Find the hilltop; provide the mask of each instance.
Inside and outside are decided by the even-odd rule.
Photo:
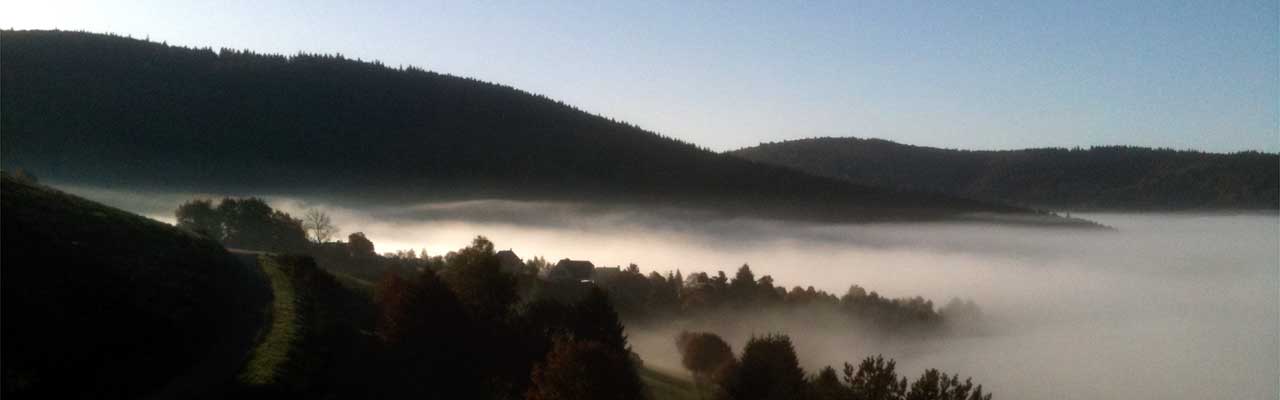
[[[1224,154],[1124,146],[1093,147],[1086,149],[1043,148],[1002,151],[968,151],[915,146],[876,139],[842,138],[815,138],[763,144],[733,151],[728,153],[745,159],[792,168],[817,175],[840,179],[853,183],[903,190],[924,191],[1039,208],[1074,210],[1183,211],[1194,210],[1277,210],[1280,206],[1280,155],[1256,152]]]
[[[808,174],[722,154],[589,113],[551,99],[509,87],[407,67],[396,68],[334,55],[271,55],[235,50],[193,49],[109,35],[55,31],[3,31],[0,114],[0,162],[7,168],[24,168],[53,181],[136,188],[211,192],[270,193],[339,197],[365,202],[419,202],[429,200],[486,198],[581,201],[602,204],[685,206],[753,216],[841,221],[937,220],[972,214],[1034,216],[1036,222],[1087,225],[1019,208],[941,195],[881,189]]]

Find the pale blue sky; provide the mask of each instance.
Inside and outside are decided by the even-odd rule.
[[[21,1],[0,1],[0,28],[51,28],[111,32],[187,46],[247,48],[263,52],[325,52],[429,69],[508,85],[555,98],[593,112],[719,150],[784,139],[818,136],[878,137],[918,145],[978,149],[1120,144],[1227,151],[1250,149],[1280,152],[1280,8],[1275,1],[1137,2],[1108,1],[860,2],[578,2],[474,2],[442,3],[386,1],[340,2]]]

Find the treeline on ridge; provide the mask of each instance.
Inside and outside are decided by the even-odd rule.
[[[1253,151],[1225,154],[1125,146],[1101,146],[1084,149],[1046,148],[1000,151],[969,151],[906,145],[878,139],[840,138],[815,138],[762,144],[733,151],[728,154],[859,184],[904,190],[937,192],[956,196],[1057,210],[1127,210],[1150,211],[1194,210],[1280,210],[1280,155]]]
[[[505,198],[675,205],[773,217],[857,220],[936,219],[967,212],[1030,213],[1023,209],[931,194],[920,195],[856,185],[716,153],[513,88],[411,68],[397,68],[332,55],[269,55],[237,50],[192,49],[109,35],[54,31],[3,31],[0,105],[5,111],[0,117],[0,160],[6,168],[24,167],[52,180],[145,188],[219,192],[330,193],[366,201],[405,202],[434,198]]]

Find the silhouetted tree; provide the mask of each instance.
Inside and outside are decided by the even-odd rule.
[[[928,369],[914,382],[906,396],[906,400],[990,400],[991,394],[983,394],[981,385],[974,388],[970,378],[961,383],[956,375],[949,376],[934,369]]]
[[[725,392],[728,398],[735,400],[748,400],[765,399],[774,400],[802,398],[806,396],[806,385],[805,374],[799,363],[789,336],[771,334],[760,337],[751,337],[744,348],[741,359],[725,386]]]
[[[515,277],[501,271],[501,263],[494,251],[493,243],[482,236],[477,236],[470,246],[445,255],[445,268],[442,272],[442,276],[458,296],[471,315],[483,320],[501,320],[507,317],[517,299]]]
[[[376,285],[375,296],[378,316],[375,333],[381,345],[379,353],[380,369],[377,374],[382,384],[372,389],[386,397],[458,398],[474,396],[478,393],[484,393],[482,365],[462,361],[472,359],[476,351],[488,345],[477,337],[475,326],[454,294],[432,271],[427,270],[410,279],[405,279],[389,273]]]
[[[740,305],[748,305],[754,302],[756,295],[756,283],[754,275],[746,263],[739,268],[734,277],[729,283],[730,296]]]
[[[681,364],[692,373],[695,387],[700,387],[707,384],[719,386],[728,378],[728,374],[732,372],[736,361],[729,345],[717,335],[707,332],[694,332],[682,331],[676,338],[676,345],[681,357]]]
[[[822,368],[813,379],[811,384],[813,397],[814,400],[854,400],[853,393],[847,386],[842,384],[839,377],[834,369],[829,366]]]
[[[352,257],[368,257],[376,255],[374,244],[361,232],[356,232],[348,235],[348,242],[347,246]]]
[[[643,387],[628,354],[600,342],[571,340],[562,338],[556,340],[553,348],[544,362],[534,368],[532,375],[532,384],[526,396],[528,400],[588,400],[603,399],[640,400],[645,398]]]
[[[222,218],[219,213],[215,211],[211,201],[203,199],[197,199],[181,204],[175,212],[177,226],[206,236],[213,239],[221,241],[223,237]]]
[[[756,287],[756,298],[767,303],[774,303],[779,301],[784,297],[778,293],[778,289],[782,289],[774,287],[774,282],[772,277],[768,275],[765,275],[757,280]]]
[[[332,223],[331,219],[327,214],[319,210],[313,209],[307,211],[303,220],[303,225],[310,239],[317,244],[322,244],[327,242],[338,232],[338,228]]]
[[[845,381],[856,398],[862,400],[900,400],[904,398],[907,385],[906,378],[899,379],[895,371],[896,362],[891,359],[886,361],[882,356],[878,355],[874,357],[867,357],[861,362],[856,370],[852,365],[845,363],[843,372]]]
[[[728,288],[728,279],[724,271],[717,271],[717,275],[710,280],[710,284],[716,291],[720,293],[724,293]]]
[[[301,221],[292,217],[286,213],[274,210],[264,201],[258,198],[224,198],[216,207],[209,200],[194,200],[180,205],[175,212],[178,226],[197,232],[218,240],[229,247],[280,252],[296,252],[307,248],[308,241]]]
[[[494,251],[493,243],[482,237],[476,237],[470,246],[447,254],[439,274],[455,294],[467,313],[479,327],[473,334],[472,341],[485,344],[470,349],[469,362],[480,370],[487,371],[490,377],[489,394],[500,397],[519,394],[527,385],[529,370],[528,360],[514,355],[522,353],[518,321],[514,316],[514,307],[518,299],[516,277],[501,270],[501,262]]]
[[[612,305],[608,295],[604,290],[593,286],[582,299],[575,303],[572,309],[572,319],[569,323],[570,332],[575,340],[593,341],[623,352],[629,352],[630,348],[628,344],[624,326],[618,316]]]
[[[662,316],[667,316],[676,311],[679,301],[679,292],[667,278],[656,272],[652,272],[647,276],[648,282],[647,293],[645,303],[645,308],[655,311]]]

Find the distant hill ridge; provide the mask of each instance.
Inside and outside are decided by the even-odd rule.
[[[857,185],[724,155],[579,110],[551,99],[503,86],[411,68],[397,69],[335,56],[301,54],[289,57],[230,50],[192,49],[110,35],[55,31],[3,31],[0,71],[0,130],[0,163],[7,168],[24,168],[50,180],[139,188],[345,196],[366,201],[418,202],[429,199],[493,198],[659,204],[711,208],[736,214],[843,221],[933,220],[976,214],[1034,215],[1040,223],[1082,224],[1019,208],[934,194],[908,193]]]
[[[787,167],[818,175],[845,180],[853,183],[905,190],[928,191],[988,201],[999,201],[1022,206],[1063,210],[1136,210],[1159,211],[1211,210],[1280,210],[1280,155],[1250,151],[1226,154],[1126,146],[1107,146],[1084,149],[1044,148],[995,151],[956,150],[907,145],[879,139],[841,138],[824,137],[763,144],[728,152],[745,159]]]

